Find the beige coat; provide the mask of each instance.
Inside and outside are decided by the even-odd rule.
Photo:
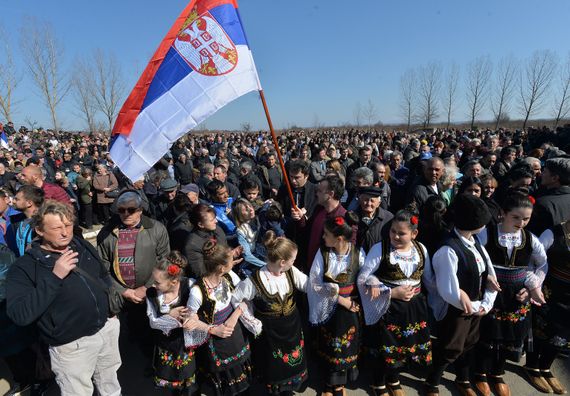
[[[118,182],[116,178],[112,173],[108,173],[105,175],[101,175],[97,173],[93,178],[93,186],[97,194],[97,203],[102,204],[109,204],[114,202],[114,198],[109,198],[105,196],[104,188],[110,188],[111,191],[118,188]]]

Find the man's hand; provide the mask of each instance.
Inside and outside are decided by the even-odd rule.
[[[292,219],[296,221],[300,221],[305,215],[306,213],[306,209],[304,208],[301,209],[297,208],[292,208],[291,211],[291,215]]]
[[[126,289],[122,294],[123,298],[136,304],[141,304],[144,300],[144,299],[138,296],[135,289]]]
[[[54,267],[52,271],[58,278],[63,279],[75,268],[78,261],[78,253],[73,251],[68,247],[61,255],[59,259],[55,263]]]
[[[460,290],[460,303],[463,310],[466,315],[471,315],[473,314],[472,303],[468,295],[462,290]]]
[[[139,298],[143,299],[146,297],[146,293],[147,289],[144,285],[134,289],[135,293]]]

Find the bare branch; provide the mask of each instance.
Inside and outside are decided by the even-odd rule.
[[[424,128],[429,128],[431,124],[439,116],[437,103],[441,87],[441,80],[442,68],[440,63],[432,62],[427,65],[420,67],[418,73],[418,87],[419,109],[418,118]]]
[[[373,123],[373,119],[375,121],[378,116],[376,107],[375,105],[370,98],[369,98],[366,105],[363,109],[363,115],[368,122],[368,131],[370,131]]]
[[[407,124],[407,130],[410,131],[412,120],[414,116],[415,107],[415,98],[417,82],[417,77],[415,72],[413,69],[409,69],[402,75],[400,79],[401,101],[400,107]]]
[[[22,78],[22,75],[16,72],[13,56],[10,45],[11,42],[5,30],[0,25],[0,40],[3,44],[0,50],[0,59],[5,60],[0,65],[0,111],[4,118],[9,122],[11,122],[15,104],[13,96],[16,89]]]
[[[21,29],[21,46],[24,52],[29,70],[32,77],[51,114],[53,128],[56,133],[59,129],[57,113],[57,108],[68,92],[71,85],[67,82],[61,66],[64,58],[64,50],[62,45],[58,41],[50,24],[45,22],[41,22],[31,17],[29,20],[25,21]]]
[[[95,83],[96,93],[95,97],[98,109],[103,113],[106,118],[108,125],[108,131],[111,132],[115,119],[118,113],[120,104],[123,99],[125,92],[125,88],[124,81],[119,64],[113,54],[106,54],[99,49],[94,52],[93,57],[95,68]]]
[[[491,98],[491,109],[494,115],[495,123],[495,129],[499,129],[500,122],[508,118],[508,114],[510,103],[515,86],[515,80],[518,71],[515,58],[511,55],[503,58],[499,62],[495,79],[495,84],[494,93]]]
[[[360,127],[361,123],[362,123],[363,111],[362,106],[360,102],[357,102],[353,111],[354,120],[356,125],[356,127]]]
[[[486,100],[488,91],[487,90],[492,71],[492,63],[486,55],[485,57],[479,57],[468,64],[467,71],[467,100],[471,124],[471,129],[473,129],[475,120],[483,108]]]
[[[531,57],[527,59],[524,72],[521,74],[520,83],[520,108],[521,112],[524,116],[523,131],[525,128],[529,118],[538,112],[544,103],[544,98],[550,85],[556,69],[557,61],[555,53],[549,50],[543,50],[541,51],[535,51]]]
[[[559,91],[554,103],[555,124],[554,127],[556,129],[561,121],[567,117],[570,111],[570,54],[569,54],[565,63],[562,67],[560,71],[559,78]]]
[[[92,133],[97,130],[95,115],[97,110],[96,103],[96,98],[95,77],[93,68],[88,61],[81,59],[77,59],[74,65],[71,83],[72,85],[72,92],[76,103],[76,107],[80,113],[82,118],[86,121],[88,129]]]
[[[459,66],[454,62],[450,67],[447,74],[446,79],[445,86],[444,109],[447,116],[447,121],[446,128],[449,129],[454,108],[456,103],[457,95],[457,90],[459,78]]]

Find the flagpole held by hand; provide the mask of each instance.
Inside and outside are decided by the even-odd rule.
[[[294,210],[298,210],[292,191],[284,163],[278,143],[277,139],[272,123],[265,98],[263,90],[259,90],[260,97],[262,102],[265,114],[267,119],[273,142],[277,155],[282,172],[284,180],[291,203]]]

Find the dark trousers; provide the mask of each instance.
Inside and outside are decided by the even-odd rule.
[[[438,339],[433,350],[433,362],[432,367],[426,381],[431,385],[438,386],[444,371],[451,363],[455,363],[457,381],[461,382],[469,380],[469,352],[477,343],[479,339],[479,326],[481,317],[477,316],[463,316],[461,312],[454,307],[450,306],[447,314],[444,319],[437,324],[438,330]]]
[[[33,384],[36,380],[35,376],[36,366],[36,353],[30,348],[26,348],[18,353],[10,356],[3,357],[16,383],[23,385]]]
[[[81,225],[87,228],[91,228],[93,224],[93,207],[91,203],[85,204],[81,203],[80,206],[80,214],[79,212]]]
[[[111,204],[104,204],[98,203],[98,211],[99,209],[98,215],[98,219],[101,224],[105,224],[109,221],[110,217],[110,210]]]
[[[534,350],[531,352],[527,352],[526,362],[525,366],[532,369],[549,370],[552,364],[556,358],[559,352],[558,349],[548,343],[547,342],[535,339],[534,342]]]

